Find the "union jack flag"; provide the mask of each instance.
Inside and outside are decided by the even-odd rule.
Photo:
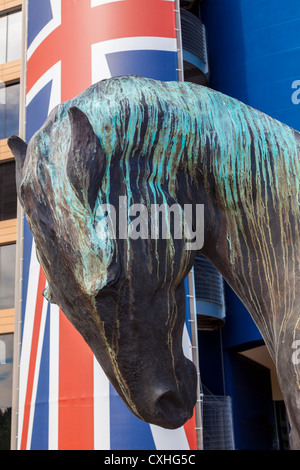
[[[37,259],[34,243],[28,224],[25,219],[24,225],[21,336],[18,417],[18,449],[147,449],[197,449],[197,438],[195,428],[195,416],[182,428],[170,431],[142,422],[129,412],[109,382],[89,348],[58,307],[47,302],[42,295],[47,281]],[[135,74],[163,80],[177,80],[177,53],[174,6],[174,0],[28,0],[26,7],[28,27],[27,36],[26,129],[27,141],[42,124],[54,106],[73,97],[98,80],[116,75]],[[183,344],[186,356],[191,358],[191,339],[190,324],[187,320],[184,331]]]

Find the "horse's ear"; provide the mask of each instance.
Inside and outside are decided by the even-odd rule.
[[[16,164],[16,187],[18,195],[21,201],[21,190],[20,188],[23,177],[23,169],[26,156],[27,146],[26,142],[25,142],[19,137],[14,135],[8,138],[7,143],[12,153],[15,158]]]
[[[67,165],[67,175],[80,201],[85,205],[88,203],[93,211],[95,205],[101,183],[105,172],[106,164],[106,154],[86,115],[78,108],[74,106],[69,109],[69,116],[71,128],[71,143],[68,156]]]

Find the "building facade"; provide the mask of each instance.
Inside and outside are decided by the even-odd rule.
[[[0,450],[9,447],[10,436],[9,425],[12,402],[12,375],[13,353],[14,315],[14,286],[16,251],[17,213],[17,203],[15,187],[14,160],[7,145],[7,138],[12,134],[19,134],[19,99],[21,68],[21,45],[22,23],[21,14],[22,0],[0,0],[0,7]]]

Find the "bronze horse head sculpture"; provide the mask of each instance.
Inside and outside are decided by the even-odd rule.
[[[194,365],[184,357],[182,350],[182,334],[185,310],[183,281],[194,263],[195,249],[186,249],[187,236],[151,237],[130,237],[127,232],[120,237],[120,220],[114,225],[112,207],[119,207],[120,195],[127,207],[142,203],[148,210],[152,204],[177,205],[183,212],[186,205],[205,205],[204,246],[198,248],[216,267],[246,306],[260,330],[276,366],[290,421],[293,448],[300,447],[300,367],[292,359],[292,343],[300,337],[299,316],[299,232],[300,134],[287,126],[221,93],[192,83],[161,82],[134,76],[125,76],[102,81],[88,88],[84,93],[54,109],[43,126],[27,145],[17,137],[10,138],[8,143],[16,159],[17,191],[33,233],[39,258],[49,284],[45,294],[49,300],[58,304],[89,345],[112,383],[130,410],[143,420],[169,428],[179,427],[191,416],[196,400],[196,375]]]

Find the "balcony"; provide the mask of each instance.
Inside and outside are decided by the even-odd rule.
[[[215,396],[211,394],[203,395],[202,408],[203,432],[203,450],[235,450],[232,410],[232,399],[228,396]]]
[[[209,68],[208,65],[207,53],[206,34],[205,27],[199,18],[187,10],[181,9],[180,13],[181,17],[182,43],[182,47],[184,67],[184,79],[187,81],[203,85],[208,85]]]
[[[224,325],[225,319],[225,305],[223,279],[219,272],[215,268],[203,255],[197,253],[194,266],[195,289],[197,316],[197,324],[199,329],[204,330],[213,330],[218,329]]]

